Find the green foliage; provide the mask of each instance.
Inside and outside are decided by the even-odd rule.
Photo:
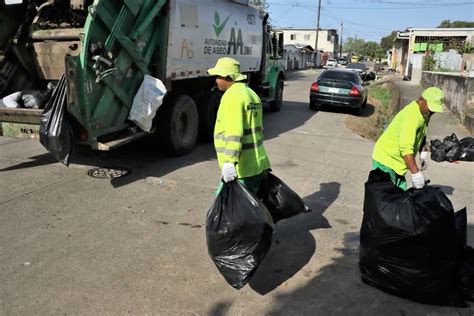
[[[365,45],[365,41],[362,39],[355,39],[351,37],[348,37],[343,45],[343,52],[350,53],[352,52],[357,54],[360,55],[363,50]]]
[[[474,22],[472,21],[457,21],[443,20],[437,28],[463,28],[474,27]]]
[[[397,35],[397,31],[392,31],[391,34],[386,36],[381,39],[380,45],[384,51],[388,51],[388,50],[392,49],[393,44],[393,40],[395,39]]]

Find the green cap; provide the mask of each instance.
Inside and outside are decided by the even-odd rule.
[[[240,73],[240,64],[237,60],[227,57],[223,57],[225,58],[220,58],[217,62],[215,67],[207,70],[209,74],[224,77],[230,77],[234,81],[241,81],[246,79],[248,77],[245,75]]]
[[[443,108],[445,95],[443,91],[440,89],[436,87],[429,87],[423,91],[422,96],[427,102],[429,110],[432,112],[443,112]]]

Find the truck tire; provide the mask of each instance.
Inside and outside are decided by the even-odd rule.
[[[281,108],[283,101],[283,92],[284,84],[282,79],[280,77],[277,81],[277,83],[275,89],[276,89],[275,94],[275,99],[271,102],[270,103],[270,110],[274,112],[278,112]]]
[[[198,133],[199,121],[197,108],[195,103],[192,98],[186,95],[181,95],[172,99],[168,104],[164,105],[163,111],[159,112],[158,125],[158,135],[164,146],[165,151],[171,154],[181,156],[191,151],[195,145]]]
[[[217,117],[217,113],[219,106],[223,93],[217,90],[206,94],[205,96],[201,95],[198,99],[198,105],[199,119],[200,125],[199,130],[200,140],[207,142],[213,142],[213,137],[215,122]]]

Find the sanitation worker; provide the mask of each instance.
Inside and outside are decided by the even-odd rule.
[[[247,76],[240,73],[240,63],[234,59],[226,57],[219,59],[214,68],[208,69],[208,73],[216,76],[216,82],[218,89],[224,92],[219,107],[214,132],[214,144],[217,155],[218,162],[222,172],[222,178],[225,183],[237,179],[247,187],[252,193],[257,193],[262,177],[263,172],[270,168],[270,163],[263,144],[262,105],[261,101],[257,94],[245,83]],[[222,181],[216,192],[219,193],[222,186]]]
[[[410,171],[412,183],[414,188],[419,189],[425,187],[425,178],[421,171],[426,169],[429,159],[428,147],[425,145],[427,128],[430,118],[434,113],[443,111],[444,98],[445,96],[442,90],[436,87],[431,87],[424,90],[419,98],[404,107],[393,119],[387,128],[376,142],[372,156],[373,160],[373,170],[378,168],[385,172],[390,174],[391,179],[394,184],[404,190],[408,189],[405,174]],[[420,151],[420,169],[417,165],[415,156]]]

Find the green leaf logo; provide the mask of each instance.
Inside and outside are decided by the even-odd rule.
[[[230,17],[230,15],[221,23],[219,14],[216,12],[215,11],[214,21],[215,19],[214,24],[213,26],[217,37],[219,37]]]

